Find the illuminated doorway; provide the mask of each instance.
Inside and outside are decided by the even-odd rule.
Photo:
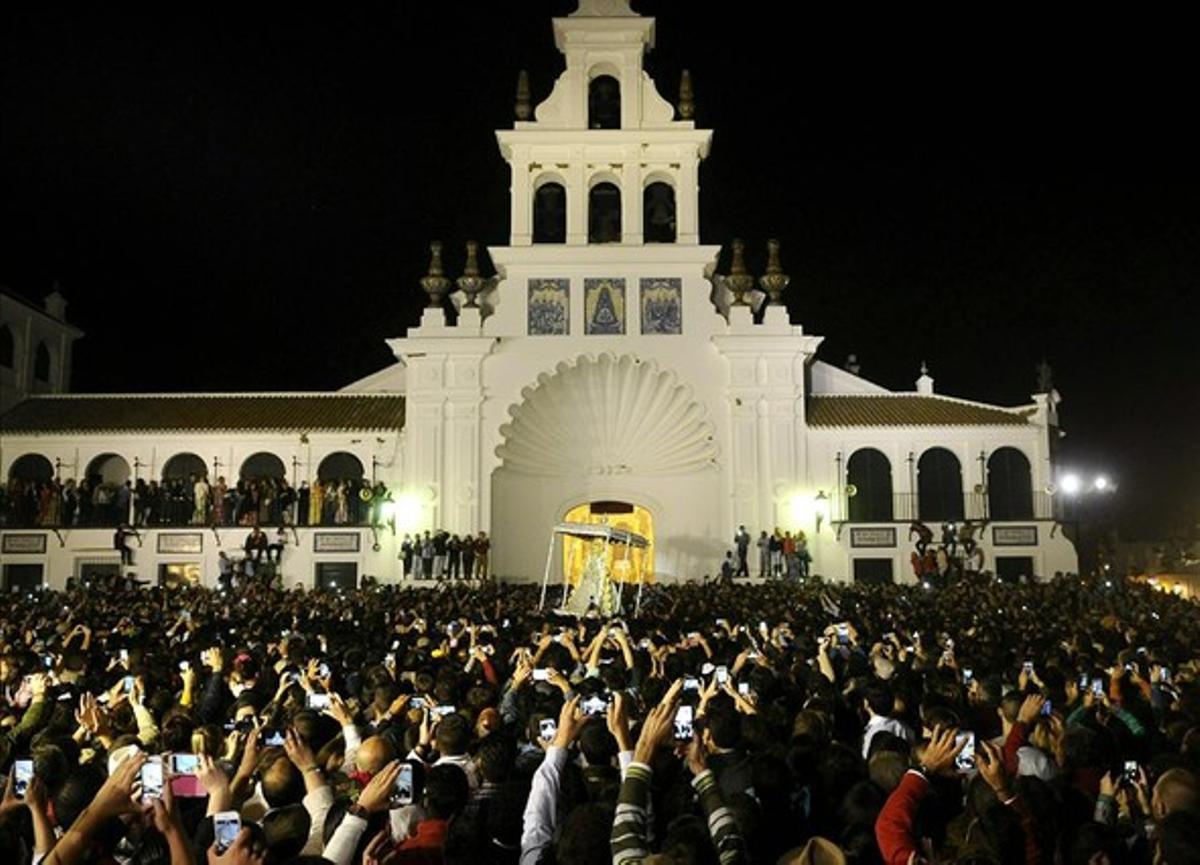
[[[617,501],[597,501],[579,505],[569,510],[564,517],[565,522],[607,525],[627,530],[646,538],[650,545],[647,549],[631,548],[623,544],[608,544],[606,554],[611,579],[621,582],[636,583],[640,571],[648,584],[654,582],[654,544],[653,517],[649,510],[638,505]],[[578,584],[594,541],[570,536],[563,536],[563,566],[565,575],[572,585]]]

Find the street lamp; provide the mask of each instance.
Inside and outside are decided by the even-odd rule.
[[[1066,495],[1073,496],[1077,495],[1081,492],[1083,484],[1081,479],[1078,474],[1072,473],[1067,473],[1061,477],[1060,484],[1060,488]]]
[[[1098,475],[1093,482],[1093,486],[1096,491],[1103,492],[1109,488],[1109,479],[1104,475]]]

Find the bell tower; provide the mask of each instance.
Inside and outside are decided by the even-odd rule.
[[[680,112],[660,95],[643,66],[643,56],[654,47],[655,20],[635,14],[626,0],[582,0],[574,14],[552,21],[556,45],[567,62],[549,97],[533,110],[533,120],[517,119],[512,129],[496,132],[500,148],[511,169],[511,246],[617,244],[627,247],[663,243],[698,245],[698,164],[708,153],[712,131],[696,129],[691,118],[690,92],[681,101]],[[529,113],[518,92],[518,118]]]

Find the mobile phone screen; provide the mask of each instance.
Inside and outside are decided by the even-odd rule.
[[[955,760],[956,769],[961,773],[967,773],[975,770],[975,735],[972,731],[968,733],[962,733],[956,736],[956,744],[963,744],[962,749],[956,757]]]
[[[535,668],[532,672],[532,679],[535,681],[547,681],[549,677],[549,672],[548,668]]]
[[[714,675],[716,683],[723,686],[728,680],[728,668],[723,665],[715,667]]]
[[[583,700],[581,704],[581,708],[584,714],[590,716],[604,715],[607,711],[609,703],[604,696],[598,695],[594,695]]]
[[[1101,696],[1103,693],[1103,682],[1101,678],[1093,678],[1091,682],[1091,688],[1093,693],[1097,696]]]
[[[684,741],[690,740],[693,736],[694,725],[693,727],[694,712],[693,707],[687,704],[679,705],[674,721],[675,735],[675,740]]]
[[[135,677],[131,676],[125,676],[123,682],[123,688],[125,693],[131,693],[133,689],[135,681]]]
[[[693,676],[685,676],[683,680],[683,684],[682,686],[683,690],[699,690],[700,686],[700,682],[699,679]]]
[[[282,747],[285,743],[285,736],[281,730],[270,728],[263,728],[260,732],[262,744],[269,747]]]
[[[198,755],[189,753],[178,753],[171,756],[171,769],[173,774],[178,775],[195,775],[199,769],[199,759]]]
[[[164,784],[163,765],[160,757],[151,757],[143,765],[141,769],[141,775],[142,797],[144,801],[161,798]]]
[[[215,840],[218,851],[222,853],[229,849],[235,842],[241,830],[241,822],[239,813],[235,811],[218,812],[214,817],[214,830]]]
[[[331,698],[329,694],[317,693],[311,693],[307,695],[307,707],[315,710],[322,711],[330,708],[331,704]]]
[[[551,718],[544,718],[539,723],[539,735],[542,740],[546,742],[551,742],[557,734],[557,722]]]
[[[34,767],[33,759],[20,759],[15,761],[14,768],[14,795],[18,798],[23,798],[33,777]]]
[[[413,766],[409,763],[402,763],[399,768],[399,772],[394,783],[392,801],[396,805],[407,805],[412,804],[414,795],[413,786]]]
[[[746,696],[750,694],[750,682],[739,682],[737,689],[739,695]]]
[[[1123,776],[1123,780],[1129,783],[1133,783],[1137,781],[1138,775],[1138,765],[1136,760],[1126,760],[1124,763]]]

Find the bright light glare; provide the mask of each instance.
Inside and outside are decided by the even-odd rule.
[[[1062,491],[1068,495],[1074,495],[1079,493],[1082,488],[1082,483],[1080,477],[1072,472],[1063,476],[1060,484]]]
[[[1103,475],[1098,475],[1094,481],[1094,486],[1096,490],[1103,491],[1107,489],[1109,485],[1109,481],[1107,477]]]
[[[406,493],[399,496],[393,504],[396,528],[400,532],[412,532],[421,526],[423,508],[421,500],[418,496],[410,493]]]

